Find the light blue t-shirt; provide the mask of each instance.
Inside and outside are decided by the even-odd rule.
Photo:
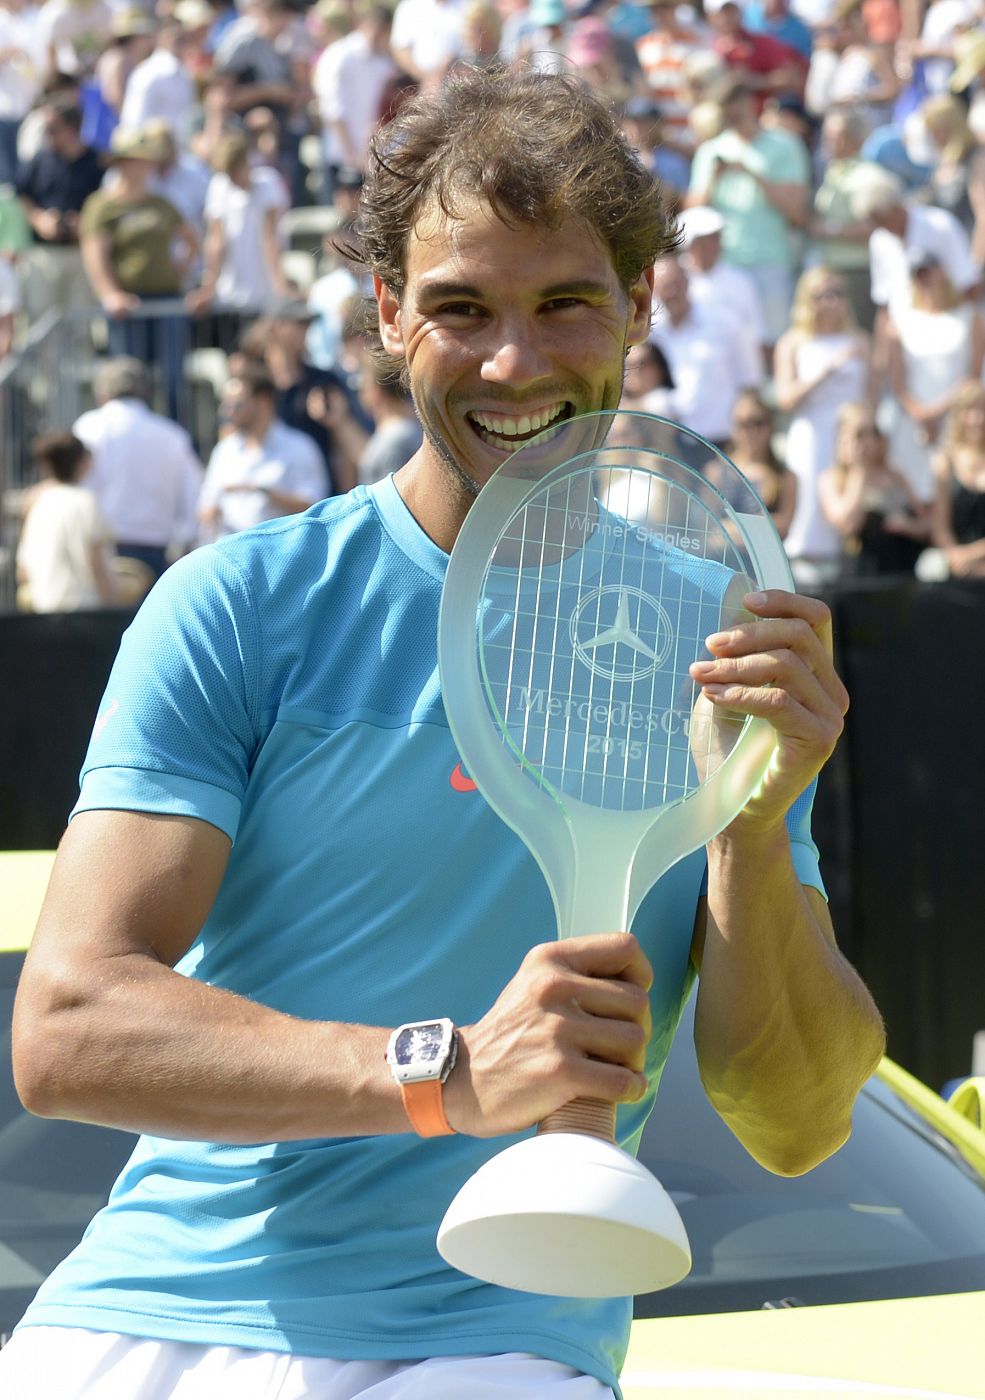
[[[447,556],[420,530],[389,479],[198,550],[165,574],[128,630],[109,681],[85,765],[78,811],[111,808],[190,815],[222,828],[235,843],[214,909],[177,971],[297,1016],[387,1026],[444,1014],[465,1025],[486,1013],[531,946],[554,936],[554,914],[543,878],[523,845],[462,778],[439,694],[435,628]],[[528,1351],[566,1363],[616,1387],[630,1324],[630,1302],[539,1297],[482,1284],[447,1267],[434,1248],[437,1225],[460,1184],[510,1139],[420,1138],[408,1134],[231,1146],[143,1137],[82,1242],[45,1282],[22,1325],[76,1326],[151,1337],[347,1358],[412,1358],[430,1355]],[[647,898],[635,927],[655,968],[649,1071],[654,1093],[690,982],[689,944],[705,866],[701,852],[678,863]],[[806,797],[790,819],[800,879],[819,886]],[[618,1138],[634,1151],[653,1096],[619,1112]]]

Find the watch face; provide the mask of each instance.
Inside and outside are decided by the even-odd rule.
[[[440,1057],[445,1041],[444,1027],[439,1023],[434,1023],[405,1028],[397,1037],[394,1046],[394,1061],[399,1066],[414,1064],[426,1065],[434,1062]]]

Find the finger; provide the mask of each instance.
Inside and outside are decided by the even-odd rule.
[[[838,707],[845,713],[848,707],[848,695],[834,667],[830,653],[823,641],[804,618],[780,619],[744,624],[710,636],[705,640],[715,659],[693,663],[690,669],[693,677],[700,682],[718,682],[733,677],[723,666],[729,659],[776,655],[782,652],[794,657],[815,676]],[[774,683],[778,678],[774,676],[767,683]]]
[[[847,694],[834,672],[815,673],[796,652],[786,649],[717,659],[712,662],[696,663],[692,669],[695,677],[703,687],[714,686],[768,687],[789,694],[809,710],[822,711],[832,708],[843,716],[847,709]]]
[[[622,1065],[638,1073],[642,1073],[645,1067],[649,1035],[637,1022],[587,1017],[572,1027],[578,1048],[584,1057],[610,1065]]]
[[[651,1021],[649,995],[642,986],[621,980],[593,978],[582,978],[572,985],[572,999],[581,1013],[605,1020],[632,1021],[640,1025],[648,1032]]]
[[[555,958],[573,971],[589,977],[606,977],[617,978],[649,990],[653,981],[652,967],[639,943],[629,932],[594,934],[563,939],[551,944],[541,945],[541,950],[550,958]]]
[[[803,618],[822,641],[829,653],[833,650],[833,633],[830,609],[821,600],[783,590],[774,589],[747,593],[742,600],[747,609],[758,616],[777,618]]]
[[[716,707],[767,720],[780,735],[795,742],[809,745],[828,755],[833,750],[844,728],[843,716],[829,702],[817,707],[809,707],[788,692],[776,687],[745,687],[740,685],[704,686],[702,692]]]

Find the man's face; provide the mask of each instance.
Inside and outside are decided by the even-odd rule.
[[[256,426],[258,419],[258,407],[260,397],[251,393],[249,387],[237,378],[230,378],[227,382],[223,395],[221,407],[221,416],[232,425],[236,431],[249,434]]]
[[[716,232],[693,238],[688,247],[688,252],[694,269],[705,272],[714,267],[718,260],[721,252],[721,232]]]
[[[737,34],[742,29],[742,12],[738,5],[730,1],[719,10],[708,16],[708,21],[715,32],[727,37]]]
[[[405,290],[401,300],[377,283],[384,348],[406,360],[414,402],[426,436],[425,453],[433,466],[473,495],[507,456],[550,424],[584,412],[618,407],[626,349],[647,336],[650,310],[650,277],[644,276],[628,293],[620,286],[610,256],[595,234],[574,221],[553,232],[529,225],[508,228],[478,201],[457,221],[435,213],[423,216],[407,241]]]
[[[689,309],[688,280],[684,270],[675,260],[665,260],[657,263],[654,273],[653,289],[655,298],[663,305],[672,323],[677,324],[686,316]]]

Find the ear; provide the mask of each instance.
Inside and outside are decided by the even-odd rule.
[[[374,292],[378,305],[380,339],[386,352],[395,357],[403,358],[404,350],[401,328],[401,309],[398,297],[374,274],[373,280]]]
[[[642,343],[648,338],[651,329],[654,269],[650,266],[644,270],[637,282],[630,289],[628,294],[630,303],[626,344],[630,346]]]

